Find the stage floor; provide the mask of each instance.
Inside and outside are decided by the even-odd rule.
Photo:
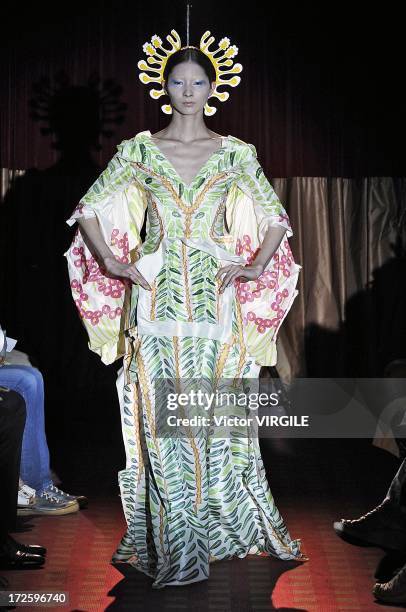
[[[111,453],[106,453],[106,444],[91,447],[81,443],[78,436],[68,467],[60,469],[64,476],[62,488],[72,493],[89,495],[89,508],[75,514],[58,517],[28,517],[20,520],[20,531],[13,536],[23,543],[37,543],[48,547],[47,563],[41,570],[0,572],[8,578],[12,590],[59,590],[69,592],[69,606],[43,609],[79,611],[120,610],[145,611],[250,612],[274,610],[316,612],[394,610],[375,602],[371,590],[374,583],[374,571],[384,552],[377,549],[355,547],[341,541],[333,532],[332,523],[339,517],[354,518],[365,512],[382,499],[399,462],[394,456],[372,446],[369,441],[323,440],[260,442],[272,492],[285,519],[292,537],[303,539],[303,548],[311,560],[301,564],[257,556],[211,563],[209,581],[181,587],[167,587],[161,590],[151,590],[151,580],[128,565],[110,565],[110,559],[125,529],[118,489],[111,468],[122,459],[121,451],[114,443]]]

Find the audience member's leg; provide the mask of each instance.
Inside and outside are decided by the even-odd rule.
[[[38,370],[30,366],[20,365],[9,365],[0,369],[0,383],[12,388],[21,394],[26,402],[27,416],[24,432],[22,448],[20,473],[22,480],[39,493],[52,484],[49,463],[49,452],[46,440],[44,417],[44,388],[42,375]]]
[[[406,457],[402,462],[398,471],[392,481],[386,496],[385,500],[391,503],[397,509],[406,514]],[[405,530],[406,528],[406,522],[405,524]]]
[[[364,545],[376,546],[388,551],[406,552],[406,459],[404,459],[393,480],[383,501],[363,515],[355,519],[344,519],[334,522],[334,529],[338,536],[355,545]]]
[[[0,392],[0,489],[2,493],[2,502],[0,506],[0,542],[4,542],[9,531],[14,531],[17,513],[18,478],[20,466],[22,438],[26,417],[26,408],[23,400],[19,394],[11,390]]]
[[[23,439],[21,473],[21,479],[39,492],[52,485],[52,481],[50,471],[50,459],[45,430],[44,409],[44,382],[41,372],[35,368],[30,368],[30,375],[33,381],[32,383],[34,388],[33,399],[35,406],[34,412],[36,416],[37,434],[37,442],[39,454],[39,462],[38,467],[39,471],[36,477],[37,481],[37,486],[34,481],[35,475],[29,476],[29,467],[26,463],[24,437]],[[31,446],[30,441],[27,446]]]
[[[32,506],[18,508],[19,514],[50,514],[55,515],[72,513],[87,505],[87,498],[83,496],[73,496],[57,488],[51,479],[49,452],[46,438],[44,416],[44,381],[40,371],[30,366],[22,365],[8,365],[0,368],[0,383],[10,387],[20,393],[25,400],[27,409],[27,416],[23,439],[20,472],[21,479],[30,487],[36,490],[36,503]]]
[[[0,489],[3,495],[0,507],[0,566],[4,568],[19,567],[32,567],[42,565],[45,561],[46,548],[38,545],[27,545],[19,543],[8,532],[16,530],[17,500],[23,431],[26,419],[26,407],[23,397],[13,390],[9,390],[0,386]]]

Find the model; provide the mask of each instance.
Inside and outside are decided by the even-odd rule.
[[[149,60],[140,62],[142,83],[157,82],[162,88],[150,92],[153,99],[167,94],[170,102],[161,108],[172,115],[169,125],[156,135],[147,130],[120,144],[112,160],[78,205],[68,222],[80,224],[67,255],[73,297],[90,338],[89,346],[107,364],[123,356],[123,365],[118,382],[127,465],[119,474],[119,485],[128,528],[113,558],[133,565],[155,579],[152,586],[183,585],[208,578],[210,561],[266,553],[285,560],[305,560],[298,539],[292,540],[270,493],[256,436],[220,436],[213,428],[207,436],[163,436],[157,429],[157,381],[171,380],[178,390],[180,381],[193,379],[211,383],[212,390],[224,382],[258,378],[260,366],[276,364],[276,335],[297,294],[296,285],[300,267],[294,262],[288,241],[292,233],[288,216],[259,164],[254,146],[231,136],[220,136],[207,127],[203,117],[216,111],[206,102],[211,95],[224,102],[229,93],[217,91],[219,86],[239,84],[242,67],[232,61],[238,50],[224,37],[214,51],[210,49],[214,39],[206,31],[198,48],[182,44],[174,29],[168,37],[169,49],[157,35],[143,46]],[[146,215],[146,237],[142,243],[140,233]]]

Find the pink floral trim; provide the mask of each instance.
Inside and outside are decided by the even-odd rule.
[[[99,324],[100,320],[103,316],[108,316],[110,320],[114,320],[118,316],[122,315],[122,307],[115,308],[107,304],[102,305],[100,310],[86,310],[84,304],[88,299],[88,295],[82,286],[89,282],[96,283],[96,290],[104,296],[116,300],[122,298],[127,286],[129,285],[129,281],[110,278],[105,275],[105,270],[99,266],[93,255],[86,259],[85,246],[74,246],[71,253],[78,258],[74,260],[74,265],[78,268],[79,278],[71,281],[71,288],[78,296],[75,303],[81,317],[90,320],[91,324],[95,326]],[[111,236],[111,245],[123,253],[120,255],[116,255],[116,259],[123,263],[129,263],[129,253],[128,234],[124,233],[121,237],[118,228],[113,228]],[[75,237],[75,241],[81,240],[77,230]]]
[[[71,216],[72,217],[74,217],[82,214],[84,206],[85,206],[84,203],[80,202],[79,202],[75,208]]]
[[[242,255],[244,251],[248,253],[247,261],[250,265],[259,251],[259,247],[253,252],[251,236],[245,234],[241,240],[237,237],[236,248],[236,254],[240,256]]]
[[[275,263],[273,267],[280,270],[285,277],[289,277],[291,274],[290,269],[294,263],[292,252],[289,243],[286,238],[283,242],[284,252],[280,258],[278,254],[279,253],[275,253],[272,259]]]
[[[288,297],[289,293],[287,289],[285,289],[281,292],[277,292],[275,301],[271,305],[272,310],[275,312],[275,316],[272,318],[265,318],[257,316],[254,311],[249,311],[244,319],[244,323],[246,324],[249,322],[254,322],[256,326],[259,333],[264,333],[266,329],[271,327],[278,328],[279,325],[285,314],[286,310],[281,307],[280,305],[283,300]]]
[[[280,271],[286,278],[291,275],[290,269],[294,263],[292,254],[287,238],[282,242],[286,252],[280,257],[278,253],[280,249],[275,253],[272,259],[272,269],[264,271],[256,280],[247,282],[236,280],[234,283],[236,290],[237,298],[241,304],[254,301],[254,299],[261,297],[261,292],[266,289],[273,290],[279,288],[278,277]],[[254,251],[252,247],[252,241],[250,235],[244,235],[242,240],[237,239],[236,248],[236,255],[242,255],[244,251],[248,253],[247,262],[249,265],[254,261],[259,251],[259,247]],[[250,288],[254,282],[256,285],[252,290]]]
[[[265,270],[255,281],[244,282],[236,280],[234,284],[236,288],[236,292],[237,298],[241,304],[246,304],[260,298],[263,291],[269,290],[269,307],[273,311],[274,316],[267,318],[259,316],[254,310],[249,310],[243,318],[245,326],[250,322],[255,324],[257,332],[263,334],[268,329],[273,328],[277,329],[286,313],[286,309],[282,308],[289,295],[289,290],[286,288],[279,290],[280,282],[282,282],[281,275],[286,278],[290,277],[294,263],[293,257],[288,240],[284,239],[272,258],[270,269]],[[252,244],[252,238],[248,235],[244,235],[241,240],[237,238],[236,251],[237,255],[246,255],[248,265],[253,262],[260,249],[258,248],[254,251]],[[288,222],[287,215],[280,215],[279,220]]]
[[[81,317],[90,321],[93,326],[98,325],[103,315],[109,316],[109,319],[113,320],[122,314],[122,307],[111,308],[108,304],[102,306],[101,310],[86,310],[82,303],[88,299],[88,295],[84,292],[81,284],[76,279],[71,282],[71,287],[73,292],[77,293],[79,297],[74,300],[77,308]]]
[[[123,252],[122,259],[119,261],[123,261],[123,263],[129,263],[127,258],[129,254],[129,248],[128,235],[126,231],[120,239],[119,229],[113,228],[111,236],[111,245],[116,247]],[[123,259],[125,256],[125,260]]]
[[[290,220],[287,214],[279,214],[278,222],[286,222],[286,223],[288,226],[290,230],[291,228]]]

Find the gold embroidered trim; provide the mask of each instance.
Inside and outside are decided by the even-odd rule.
[[[185,216],[185,237],[190,239],[191,230],[192,215],[198,210],[208,190],[217,182],[229,174],[226,172],[219,173],[210,178],[209,180],[191,205],[187,205],[178,194],[170,181],[164,176],[157,173],[147,166],[146,166],[140,162],[134,162],[131,164],[140,167],[145,172],[155,177],[158,181],[162,183],[166,189],[170,192],[177,206],[181,209]]]
[[[152,416],[152,406],[148,386],[145,366],[140,351],[138,351],[137,356],[138,373],[143,397],[145,402],[147,419],[151,432],[155,448],[161,467],[162,473],[164,473],[162,460],[160,452],[159,443],[156,437],[155,421]],[[168,501],[168,494],[166,480],[164,480],[164,485],[166,498]]]
[[[224,369],[224,366],[229,354],[230,350],[234,343],[235,338],[232,338],[231,342],[224,344],[218,359],[214,380],[214,391],[217,387],[218,381]]]
[[[222,295],[219,291],[219,288],[221,281],[222,283],[221,279],[217,279],[216,282],[216,299],[217,303],[216,308],[216,316],[217,322],[219,325],[220,321],[220,304]]]
[[[180,369],[179,364],[179,341],[177,336],[173,336],[173,342],[175,351],[174,355],[175,361],[175,383],[177,388],[179,388]]]
[[[154,280],[152,285],[151,294],[151,302],[150,315],[150,319],[151,321],[155,320],[156,314],[155,315],[156,303],[156,298],[157,284],[156,280]]]
[[[144,363],[140,351],[138,351],[137,356],[138,373],[142,390],[142,394],[145,402],[147,418],[151,431],[154,441],[156,440],[156,436],[155,425],[152,415],[152,406],[150,397]]]
[[[129,368],[134,357],[138,352],[140,344],[140,339],[135,339],[131,336],[126,339],[129,345],[129,349],[124,357],[123,362],[125,382],[125,385],[131,387],[131,392],[133,397],[132,406],[132,412],[134,423],[134,435],[136,443],[138,466],[138,473],[137,484],[139,484],[144,466],[141,445],[139,423],[139,408],[138,387],[137,383],[133,383],[130,378]]]
[[[158,179],[158,181],[162,183],[167,189],[171,194],[178,205],[181,201],[183,205],[183,203],[181,199],[170,181],[166,177],[155,172],[150,167],[146,166],[140,162],[132,162],[132,164],[141,168],[144,172],[153,176]]]
[[[127,385],[131,384],[131,382],[129,370],[130,364],[134,353],[132,339],[128,338],[127,340],[129,345],[129,349],[124,356],[123,361],[124,373],[125,381],[125,385]]]
[[[228,192],[226,192],[219,203],[216,211],[214,215],[213,222],[210,229],[209,234],[213,241],[217,243],[221,246],[225,244],[232,244],[235,238],[231,235],[227,235],[219,236],[214,233],[215,225],[217,224],[217,220],[220,215],[224,215],[226,203],[228,196]]]
[[[163,507],[161,504],[159,512],[160,525],[159,532],[159,538],[162,552],[165,558],[167,557],[164,545],[164,533],[163,512]]]
[[[192,435],[190,425],[185,427],[189,433],[188,438],[193,451],[196,474],[196,489],[195,512],[197,511],[197,506],[201,503],[202,497],[202,481],[201,468],[198,451],[197,447]],[[173,341],[175,353],[175,382],[178,394],[180,391],[180,385],[179,381],[180,379],[179,354],[179,337],[173,335]],[[185,417],[183,407],[181,406],[182,417]]]
[[[186,245],[182,242],[182,264],[184,277],[185,289],[186,305],[188,316],[188,321],[193,322],[190,291],[189,282],[189,277],[187,263],[187,256]]]
[[[240,354],[239,359],[236,376],[234,378],[233,384],[237,382],[237,380],[240,376],[241,371],[244,364],[245,359],[246,355],[246,349],[243,334],[242,318],[241,311],[241,307],[237,297],[236,296],[234,301],[236,308],[237,321],[238,327],[238,333],[240,349]]]
[[[152,195],[150,195],[150,200],[151,206],[158,220],[159,225],[160,229],[159,236],[159,243],[161,242],[164,236],[163,222],[159,213],[158,208],[156,202],[152,197]]]
[[[139,418],[140,418],[139,411],[140,403],[139,405],[138,390],[138,385],[133,383],[133,393],[134,397],[133,408],[133,415],[135,426],[135,431],[137,451],[138,461],[138,473],[137,484],[139,484],[141,480],[142,473],[144,469],[144,462],[142,453],[142,449],[140,437]]]
[[[182,211],[185,215],[185,237],[190,239],[191,232],[192,215],[197,211],[201,204],[208,190],[212,188],[214,184],[228,174],[224,172],[213,176],[208,181],[200,192],[191,206],[186,206],[182,201],[180,202]]]

